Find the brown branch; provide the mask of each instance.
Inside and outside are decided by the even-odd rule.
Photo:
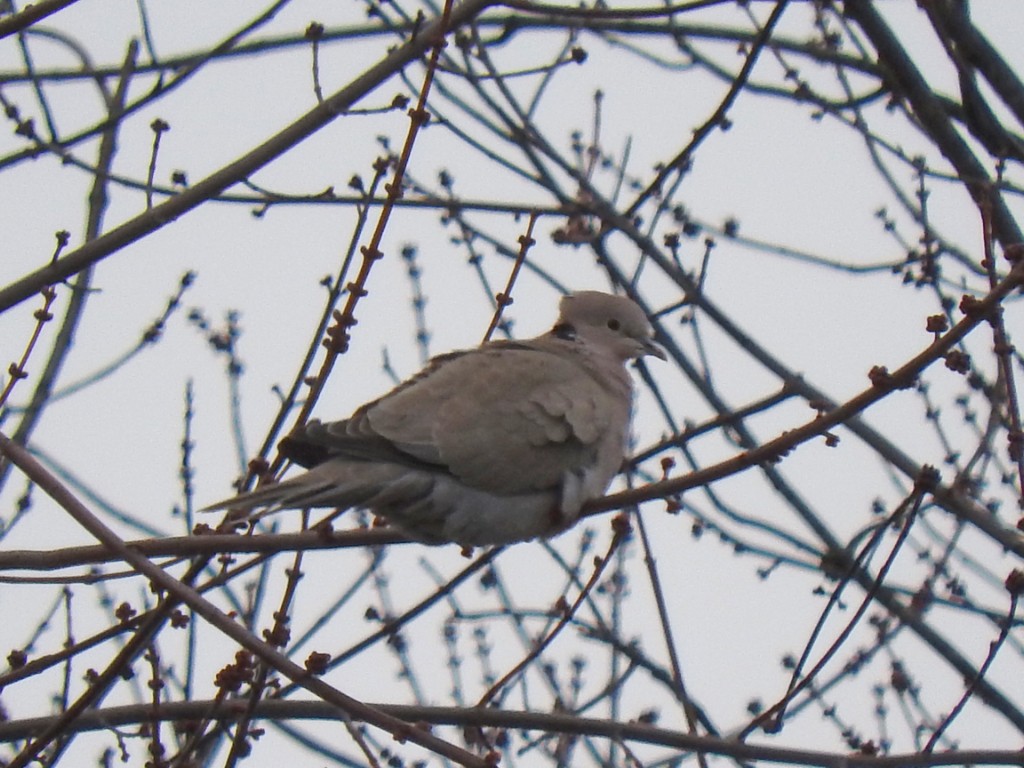
[[[53,389],[73,346],[73,341],[83,316],[91,285],[91,268],[80,272],[71,286],[71,295],[51,352],[41,373],[12,438],[17,443],[26,446],[51,397]],[[96,171],[88,198],[88,210],[85,239],[87,243],[99,237],[108,203],[109,174],[116,154],[118,133],[138,53],[138,42],[133,40],[128,46],[115,92],[109,96],[105,93],[109,123],[102,135],[98,152]],[[0,488],[5,483],[6,467],[0,467]],[[52,284],[42,289],[53,290]]]
[[[757,466],[776,463],[796,447],[849,420],[892,393],[895,388],[910,386],[925,369],[941,358],[980,324],[988,321],[1004,299],[1024,282],[1024,261],[1018,263],[997,286],[984,297],[970,301],[970,310],[961,321],[902,366],[846,402],[830,410],[822,411],[811,421],[757,447],[727,460],[689,474],[606,496],[585,505],[583,516],[634,505],[643,501],[669,497]],[[945,503],[956,498],[959,511],[1009,549],[1024,557],[1024,540],[1014,532],[992,521],[988,513],[975,509],[955,490],[941,485],[935,491],[936,499]]]
[[[43,301],[42,306],[33,313],[36,322],[33,331],[19,360],[10,364],[7,370],[8,380],[0,394],[0,408],[6,405],[15,386],[28,375],[27,364],[39,340],[44,326],[53,319],[51,308],[57,296],[56,290],[50,286],[42,288],[41,294]]]
[[[937,477],[937,472],[927,467],[912,492],[884,522],[876,524],[876,529],[854,560],[849,564],[838,562],[833,564],[847,568],[836,588],[832,593],[794,668],[786,691],[779,701],[755,717],[743,731],[744,736],[758,726],[770,733],[780,732],[788,705],[798,693],[810,686],[849,637],[872,603],[903,546],[931,485]],[[814,644],[833,608],[839,604],[840,596],[866,558],[874,552],[889,527],[899,522],[901,529],[887,557],[857,608],[833,641],[807,674],[803,674],[803,667],[809,659]]]
[[[940,4],[943,15],[948,17],[943,29],[952,38],[960,52],[969,63],[978,69],[1007,106],[1012,110],[1019,123],[1024,124],[1024,87],[1017,73],[1008,65],[1006,60],[970,20],[967,4],[958,0]],[[925,11],[931,11],[926,4]]]
[[[513,302],[512,289],[529,250],[536,242],[533,237],[533,232],[539,213],[533,210],[530,214],[526,233],[519,238],[520,247],[504,289],[495,296],[496,306],[490,323],[483,339],[484,343],[489,341],[498,325],[504,309]]]
[[[698,726],[699,712],[685,683],[678,651],[678,645],[673,634],[665,593],[655,560],[651,544],[642,515],[637,511],[635,517],[640,535],[641,546],[644,556],[644,563],[653,594],[667,654],[668,654],[672,672],[671,683],[677,697],[681,701],[689,734],[698,735]],[[697,758],[700,768],[707,768],[706,754],[698,751]]]
[[[347,351],[350,339],[350,328],[356,324],[355,309],[358,302],[368,294],[367,282],[374,264],[382,258],[381,244],[396,203],[403,196],[405,174],[419,133],[430,117],[426,107],[447,33],[459,25],[455,18],[453,0],[446,0],[440,19],[412,36],[410,44],[419,40],[429,45],[430,53],[416,106],[408,110],[409,124],[405,139],[390,182],[385,184],[387,199],[381,210],[368,244],[360,249],[363,259],[355,279],[346,286],[348,297],[343,309],[334,311],[335,324],[328,330],[324,345],[327,349],[327,354],[296,419],[297,427],[305,424],[317,402],[339,355]],[[274,469],[278,471],[283,463],[280,456],[274,463]],[[476,0],[482,10],[487,0]]]
[[[78,0],[36,0],[17,13],[5,17],[0,20],[0,39],[1,39],[26,29],[33,24],[55,13],[72,4]]]
[[[653,181],[639,194],[634,202],[623,214],[628,218],[633,217],[646,201],[659,191],[670,174],[686,167],[698,146],[709,136],[714,129],[723,126],[727,121],[727,113],[746,84],[760,53],[767,44],[775,27],[786,7],[786,0],[779,0],[772,13],[752,43],[743,65],[721,102],[710,117],[699,127],[693,131],[693,137],[684,149],[661,168]]]
[[[248,685],[248,690],[240,704],[242,712],[235,728],[229,752],[225,761],[225,768],[234,768],[240,760],[251,753],[252,748],[250,730],[254,710],[256,705],[264,696],[273,667],[262,660],[258,665],[254,678]],[[277,610],[271,614],[275,622],[270,630],[263,633],[267,641],[276,648],[285,648],[290,640],[289,617],[288,611],[294,599],[298,583],[302,576],[301,566],[304,553],[295,551],[291,566],[285,570],[286,582]],[[258,614],[250,607],[245,616],[246,624],[252,627],[255,623]],[[355,734],[347,720],[345,725],[366,754],[367,751],[363,739]],[[303,528],[307,527],[309,514],[307,510],[302,513]]]
[[[118,619],[118,623],[84,638],[62,646],[60,650],[44,655],[27,658],[24,664],[0,674],[0,690],[69,660],[82,652],[96,647],[119,635],[130,635],[133,641],[137,638],[143,638],[142,645],[146,645],[176,608],[165,601],[151,609],[123,619]],[[233,579],[264,563],[268,557],[260,555],[241,564],[223,568],[213,577],[199,585],[196,589],[202,594],[220,588]],[[194,568],[197,561],[193,561],[193,577],[200,569]],[[92,580],[105,578],[100,574]],[[88,583],[88,579],[83,579],[83,583]]]
[[[400,705],[381,703],[373,707],[405,721],[464,727],[513,729],[598,737],[623,742],[629,741],[718,755],[738,760],[754,760],[795,765],[858,768],[934,768],[941,766],[985,765],[1024,765],[1024,755],[1018,750],[970,750],[925,754],[918,752],[873,756],[850,752],[838,753],[754,744],[733,739],[694,735],[634,722],[626,723],[559,713],[540,713],[471,707],[466,708]],[[158,713],[164,722],[189,721],[209,717],[228,723],[234,722],[238,713],[234,701],[165,702]],[[262,719],[334,720],[337,711],[325,702],[267,699],[257,705],[256,716]],[[76,725],[79,730],[98,730],[147,722],[152,713],[148,705],[138,704],[94,710],[82,716]],[[0,722],[0,741],[23,739],[45,726],[49,717]]]
[[[187,605],[213,626],[289,678],[339,710],[344,716],[360,720],[387,731],[397,738],[408,740],[463,765],[490,768],[485,761],[458,747],[408,723],[367,705],[314,677],[271,645],[255,636],[203,597],[193,588],[182,583],[130,547],[94,515],[62,484],[25,450],[0,433],[0,450],[78,523],[125,562],[151,582],[154,588],[166,592]],[[51,718],[49,727],[31,741],[9,764],[10,768],[23,768],[33,761],[41,751],[57,734],[53,732],[55,724],[60,728],[61,718]]]
[[[330,287],[327,299],[302,361],[285,396],[257,454],[258,459],[266,460],[300,394],[307,386],[306,381],[315,358],[321,347],[321,342],[342,294],[342,290],[357,246],[369,216],[370,210],[375,201],[375,194],[384,177],[387,168],[386,163],[380,161],[373,164],[374,174],[368,187],[364,190],[360,179],[357,187],[363,194],[358,198],[356,219],[342,263]],[[386,200],[381,200],[379,204],[386,204]]]
[[[361,99],[408,64],[422,56],[445,29],[453,29],[471,21],[494,0],[465,0],[455,7],[447,27],[443,19],[437,18],[426,24],[420,32],[310,111],[254,149],[174,197],[139,215],[45,267],[39,269],[0,289],[0,313],[36,294],[42,287],[68,278],[181,217],[216,195],[262,168],[343,114]]]
[[[545,637],[534,645],[526,656],[489,688],[477,703],[477,707],[486,707],[498,693],[515,678],[546,649],[574,617],[580,606],[590,595],[618,547],[631,529],[625,517],[614,520],[614,535],[604,556],[596,559],[595,566],[590,577],[570,607],[564,605],[558,620],[555,625]]]
[[[1014,618],[1016,614],[1019,594],[1012,591],[1006,616],[999,634],[995,640],[990,643],[989,650],[974,679],[969,681],[966,689],[956,704],[936,728],[923,749],[924,753],[932,753],[944,733],[960,713],[977,690],[981,681],[995,660],[997,654],[1007,639]]]
[[[503,0],[502,5],[531,14],[540,14],[584,20],[593,19],[626,19],[671,17],[678,13],[690,12],[701,8],[720,4],[720,0],[693,0],[687,2],[648,7],[626,8],[613,8],[599,6],[582,6],[558,5],[526,0]]]
[[[886,23],[873,3],[847,0],[843,5],[845,15],[854,20],[868,37],[878,53],[880,63],[886,70],[885,76],[896,94],[907,98],[915,116],[936,146],[953,166],[969,192],[980,207],[987,199],[986,189],[992,182],[984,167],[975,156],[956,130],[923,75]],[[1001,244],[1006,247],[1024,240],[1024,235],[1002,198],[991,200],[994,230]]]
[[[201,556],[224,554],[280,553],[311,550],[377,546],[405,543],[411,541],[395,529],[377,528],[334,531],[317,529],[285,534],[263,533],[256,535],[212,534],[133,540],[125,543],[135,551],[150,558],[168,557],[177,560]],[[22,570],[45,571],[120,561],[116,555],[101,545],[86,545],[53,550],[14,550],[0,551],[0,570]],[[105,578],[102,574],[88,574],[81,577],[82,583],[91,583]]]

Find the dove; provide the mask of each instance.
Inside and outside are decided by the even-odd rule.
[[[531,339],[490,341],[477,348],[438,355],[422,370],[385,395],[358,408],[348,419],[330,422],[311,420],[280,441],[282,455],[308,470],[298,476],[210,505],[206,510],[230,509],[250,520],[284,509],[319,507],[365,509],[381,517],[413,539],[428,544],[456,543],[466,547],[505,544],[554,535],[574,525],[584,503],[603,494],[622,465],[627,448],[634,389],[625,363],[649,354],[665,360],[665,353],[653,340],[653,329],[641,308],[629,298],[593,291],[580,291],[561,298],[557,322],[549,332]]]

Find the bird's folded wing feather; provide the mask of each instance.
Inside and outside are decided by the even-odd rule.
[[[567,472],[589,472],[601,454],[617,453],[620,460],[630,404],[602,387],[572,356],[522,344],[496,345],[439,359],[422,374],[379,400],[364,406],[347,421],[312,425],[300,442],[310,442],[334,455],[395,460],[399,456],[449,472],[472,487],[500,494],[514,494],[559,487]]]

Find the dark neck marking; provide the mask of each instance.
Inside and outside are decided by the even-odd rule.
[[[558,338],[569,341],[575,341],[577,337],[577,332],[575,327],[568,323],[563,322],[555,325],[552,329],[551,334]]]

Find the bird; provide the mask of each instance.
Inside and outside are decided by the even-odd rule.
[[[326,422],[311,420],[280,441],[281,455],[308,470],[297,476],[209,505],[204,511],[231,510],[249,521],[285,509],[328,508],[369,510],[417,542],[433,545],[453,543],[466,547],[500,545],[553,536],[574,525],[585,502],[603,495],[622,465],[627,451],[633,401],[633,383],[625,364],[646,355],[667,359],[642,308],[629,298],[596,291],[578,291],[561,297],[558,318],[549,332],[528,340],[499,340],[434,357],[425,368],[379,398],[359,407],[348,419]]]

